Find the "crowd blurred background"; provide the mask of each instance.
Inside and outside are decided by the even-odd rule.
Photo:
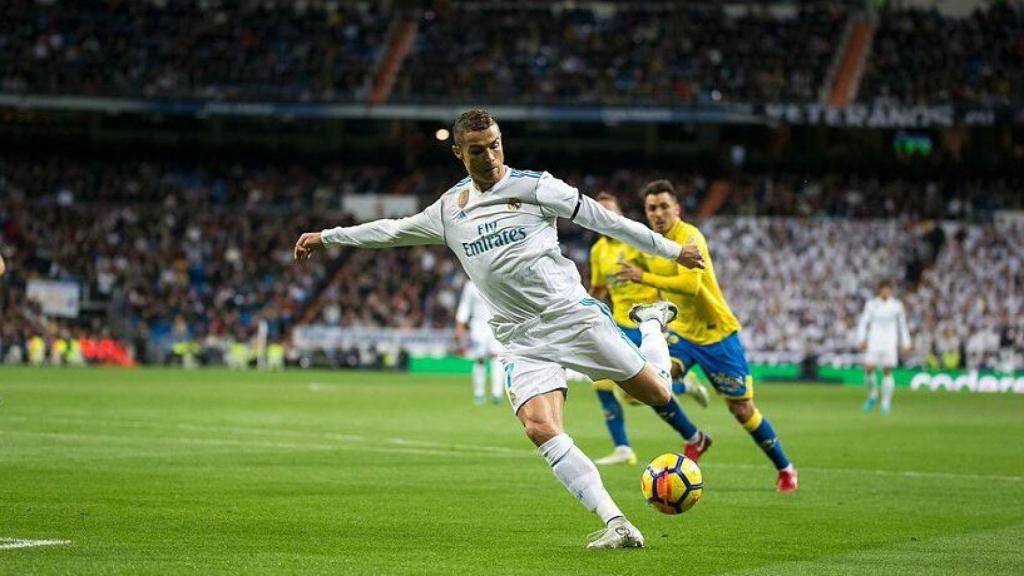
[[[894,281],[908,308],[914,344],[908,363],[936,368],[1024,369],[1024,121],[1024,11],[1019,1],[953,2],[964,10],[946,13],[916,2],[598,2],[396,1],[392,2],[168,0],[17,1],[0,3],[0,248],[9,272],[0,283],[0,361],[12,363],[248,363],[253,350],[271,351],[273,364],[301,361],[290,347],[296,326],[317,325],[351,328],[449,329],[464,278],[454,258],[441,248],[343,252],[295,266],[291,246],[300,232],[364,220],[389,205],[422,207],[460,178],[461,167],[448,155],[444,120],[466,105],[494,105],[508,137],[509,165],[552,172],[591,195],[605,189],[618,195],[632,217],[643,220],[637,192],[649,180],[666,177],[676,183],[687,217],[707,235],[724,292],[743,324],[747,348],[763,362],[848,362],[860,309],[882,279]],[[851,128],[786,125],[756,117],[758,106],[830,104],[847,76],[856,84],[846,105],[986,107],[982,116],[1000,119],[981,127],[959,123]],[[80,302],[74,315],[49,314],[30,287],[42,279],[78,286]],[[321,351],[332,366],[395,365],[395,358],[381,351],[341,347]],[[332,105],[376,106],[374,115],[311,121],[275,112],[267,103],[308,104],[306,111],[331,119]],[[585,274],[593,233],[562,223],[563,248]],[[195,102],[254,102],[241,120],[180,112]],[[573,110],[625,110],[633,120],[587,119]],[[687,121],[642,120],[650,110],[688,111]],[[719,111],[738,108],[756,116],[717,120]],[[132,110],[137,102],[164,106],[159,113]],[[858,25],[869,30],[863,47],[858,44]],[[537,109],[554,116],[530,120]]]

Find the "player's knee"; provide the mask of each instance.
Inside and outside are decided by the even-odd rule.
[[[747,422],[753,416],[755,408],[753,402],[750,400],[741,400],[737,401],[728,401],[728,410],[733,414],[736,419],[742,423]]]
[[[525,432],[528,437],[535,445],[539,446],[558,435],[562,433],[561,427],[551,420],[527,419],[523,424]]]
[[[660,384],[651,388],[650,395],[650,400],[649,404],[655,406],[663,406],[669,402],[672,398],[671,390]]]

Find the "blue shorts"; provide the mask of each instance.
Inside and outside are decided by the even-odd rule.
[[[751,373],[745,357],[745,352],[738,333],[733,333],[721,341],[707,345],[697,345],[669,330],[667,337],[670,356],[681,364],[685,374],[695,365],[699,365],[718,393],[728,399],[739,400],[753,398],[753,385]]]

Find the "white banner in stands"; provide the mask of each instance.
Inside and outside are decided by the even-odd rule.
[[[80,300],[80,288],[77,283],[69,282],[42,280],[28,280],[27,285],[27,299],[39,303],[44,314],[68,318],[75,318],[79,316]]]
[[[351,194],[343,196],[342,205],[343,210],[353,215],[357,221],[362,222],[384,218],[396,218],[408,216],[416,213],[420,210],[417,196],[382,195],[376,194]]]
[[[301,351],[334,350],[353,348],[384,347],[396,349],[402,348],[415,355],[440,356],[450,352],[455,348],[454,331],[450,329],[406,329],[359,327],[346,327],[323,325],[305,325],[295,327],[293,334],[293,347]]]

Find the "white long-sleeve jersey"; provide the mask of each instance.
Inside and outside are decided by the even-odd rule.
[[[894,349],[898,346],[910,346],[910,337],[903,304],[897,299],[892,297],[885,299],[876,297],[867,301],[858,325],[857,337],[859,342],[866,342],[869,350],[875,350]]]
[[[491,325],[498,340],[506,344],[517,326],[539,316],[576,306],[587,296],[575,264],[561,253],[556,230],[556,218],[567,218],[584,227],[631,245],[645,253],[676,259],[683,248],[643,225],[610,212],[594,200],[546,172],[521,171],[506,167],[503,179],[482,193],[467,176],[420,213],[402,219],[385,219],[350,227],[340,227],[321,231],[324,245],[345,245],[376,248],[415,245],[445,244],[453,251],[493,314]]]
[[[463,287],[456,313],[456,321],[468,325],[471,336],[475,339],[476,335],[489,334],[491,329],[488,323],[492,317],[492,313],[473,282],[468,280]]]

